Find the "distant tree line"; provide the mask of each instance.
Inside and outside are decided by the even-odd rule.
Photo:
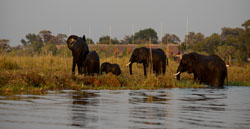
[[[104,36],[100,37],[96,44],[144,44],[150,41],[154,44],[162,43],[163,44],[181,44],[180,49],[186,52],[194,51],[205,54],[209,55],[216,54],[223,58],[227,64],[231,64],[233,59],[239,62],[246,62],[250,55],[250,20],[248,20],[243,23],[241,28],[235,28],[223,27],[221,30],[221,34],[214,33],[206,38],[202,33],[189,32],[185,37],[184,41],[182,43],[178,35],[166,33],[161,39],[159,39],[155,30],[151,28],[140,30],[133,35],[126,35],[121,41],[116,38],[112,38],[109,36]],[[22,45],[19,45],[14,47],[10,47],[8,39],[0,39],[0,53],[8,53],[6,52],[14,53],[17,55],[46,55],[50,54],[55,55],[71,55],[70,51],[65,47],[57,48],[58,45],[66,45],[67,35],[65,34],[60,34],[54,35],[48,30],[41,30],[38,34],[32,33],[27,34],[21,41]],[[95,44],[91,38],[87,38],[87,44]]]
[[[182,45],[181,49],[187,51],[194,51],[207,54],[210,55],[216,54],[223,58],[226,63],[228,64],[232,64],[232,60],[235,60],[240,63],[244,62],[248,61],[247,60],[250,56],[250,20],[246,20],[242,25],[243,28],[235,28],[223,27],[221,30],[221,34],[214,33],[206,38],[202,33],[198,32],[200,33],[189,32],[186,36],[185,40],[182,44]]]

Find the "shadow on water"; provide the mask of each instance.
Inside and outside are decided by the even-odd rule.
[[[0,95],[0,125],[4,128],[18,128],[22,129],[37,128],[41,129],[46,128],[60,129],[67,128],[93,128],[91,129],[100,128],[126,128],[134,129],[151,128],[190,128],[194,129],[199,128],[203,128],[208,129],[212,128],[216,129],[227,128],[250,128],[250,87],[228,87],[223,89],[202,88],[196,89],[186,88],[188,89],[182,89],[146,90],[120,90],[114,91],[106,90],[94,91],[96,90],[76,91],[69,91],[49,92],[48,94],[34,95],[30,94],[10,95]]]
[[[87,127],[90,128],[95,128],[94,126],[90,126],[89,123],[96,123],[98,120],[98,114],[95,113],[97,113],[97,109],[99,101],[98,98],[100,96],[95,93],[87,92],[82,91],[84,92],[73,92],[72,95],[72,126],[77,126],[83,128]]]
[[[227,89],[213,89],[207,88],[209,89],[202,89],[196,90],[198,89],[191,90],[186,95],[186,93],[181,96],[178,100],[179,104],[179,114],[178,118],[180,123],[185,123],[191,126],[197,127],[210,128],[222,128],[225,123],[223,120],[217,119],[220,117],[221,113],[225,113],[227,109],[227,101],[226,103],[227,96],[225,93]]]
[[[159,91],[161,90],[157,91],[132,91],[128,94],[130,95],[129,100],[129,104],[132,106],[129,108],[130,114],[130,122],[132,122],[130,129],[131,128],[150,128],[167,127],[166,120],[168,116],[168,111],[165,106],[161,105],[165,105],[169,102],[171,98],[171,94],[165,91]]]

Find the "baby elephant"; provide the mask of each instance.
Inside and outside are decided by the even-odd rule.
[[[111,72],[112,74],[119,75],[121,74],[121,72],[120,68],[118,64],[111,64],[108,62],[104,62],[103,64],[102,62],[101,69],[101,73],[104,72],[108,73]]]
[[[84,64],[84,69],[85,77],[88,72],[88,75],[93,75],[95,73],[99,74],[100,59],[99,58],[98,53],[97,55],[96,51],[91,51],[87,54]]]

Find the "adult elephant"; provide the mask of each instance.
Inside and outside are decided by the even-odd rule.
[[[102,73],[103,72],[110,73],[110,72],[115,75],[120,75],[121,73],[121,72],[120,68],[118,64],[112,64],[108,62],[104,62],[103,64],[102,62],[101,69],[101,75]]]
[[[132,65],[134,62],[138,63],[142,63],[144,67],[144,76],[146,76],[147,75],[146,70],[149,65],[151,60],[150,49],[145,47],[140,47],[142,48],[136,48],[133,52],[130,59],[128,64],[126,65],[129,66],[131,76],[132,74]],[[152,58],[153,70],[157,76],[158,75],[161,73],[165,74],[166,68],[166,64],[168,64],[168,61],[165,52],[161,49],[151,49],[152,51]]]
[[[84,68],[85,76],[88,74],[89,75],[93,75],[94,73],[99,74],[100,60],[98,54],[97,55],[96,51],[91,51],[87,54],[86,59],[84,64]]]
[[[84,37],[79,37],[75,35],[71,35],[67,40],[67,44],[68,48],[72,51],[73,58],[72,73],[74,76],[75,72],[75,68],[76,64],[78,68],[78,73],[81,74],[82,74],[83,67],[83,63],[85,59],[87,54],[89,51],[88,45],[86,43],[85,35],[82,36]]]
[[[222,87],[224,83],[224,81],[227,76],[227,70],[226,66],[224,62],[221,58],[216,55],[207,56],[192,52],[193,53],[185,54],[184,54],[181,60],[176,73],[177,80],[180,80],[180,74],[184,72],[193,73],[194,75],[194,80],[200,82],[200,83],[204,83],[213,86]]]

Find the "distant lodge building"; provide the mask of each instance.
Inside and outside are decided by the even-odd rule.
[[[134,49],[140,47],[148,47],[149,49],[149,45],[147,44],[111,44],[113,45],[105,44],[89,44],[88,46],[90,50],[94,50],[101,49],[101,51],[113,51],[117,56],[121,56],[125,53],[128,54],[132,52],[133,52]],[[165,45],[157,44],[151,44],[151,47],[154,48],[160,48],[164,50],[166,50],[166,54],[168,58],[171,58],[177,61],[178,61],[182,58],[183,52],[179,50],[179,48],[180,44],[169,44]],[[63,47],[66,47],[66,45],[56,45],[56,48],[59,49]]]

